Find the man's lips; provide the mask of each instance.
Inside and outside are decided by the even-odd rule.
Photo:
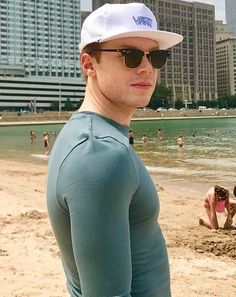
[[[153,85],[151,83],[145,82],[135,82],[137,83],[132,83],[131,86],[136,87],[145,88],[149,88]]]

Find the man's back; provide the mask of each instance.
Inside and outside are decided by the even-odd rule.
[[[154,184],[146,170],[133,150],[128,143],[128,128],[94,113],[85,112],[75,114],[57,138],[52,154],[49,167],[48,184],[48,208],[51,221],[60,248],[64,268],[67,278],[69,291],[72,297],[78,296],[95,297],[129,297],[170,297],[169,271],[167,254],[163,237],[157,221],[157,217],[159,210],[159,202]]]

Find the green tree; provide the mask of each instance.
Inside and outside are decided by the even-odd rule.
[[[64,106],[65,111],[73,111],[74,110],[72,102],[71,103],[70,98],[67,98],[67,101],[65,103],[65,108]]]
[[[163,85],[156,85],[155,89],[153,93],[149,104],[147,105],[152,109],[156,109],[159,107],[164,107],[166,108],[170,106],[171,104],[172,92],[172,88],[169,88]]]
[[[218,102],[219,108],[235,108],[236,106],[236,95],[233,95],[229,96],[223,96],[218,98]]]
[[[234,96],[230,96],[228,100],[228,107],[231,108],[236,108],[236,95],[232,95]]]
[[[84,100],[84,99],[80,100],[79,100],[77,104],[76,109],[78,109],[82,104]]]
[[[194,100],[188,107],[193,109],[197,109],[198,105],[196,101],[195,103]]]
[[[50,110],[51,109],[53,111],[58,111],[59,109],[59,102],[57,101],[52,103],[51,104]]]
[[[178,100],[175,102],[175,108],[178,109],[186,107],[185,106],[183,102],[184,101]]]
[[[213,108],[218,107],[218,102],[217,100],[213,100],[213,101],[208,100],[202,101],[203,100],[197,102],[197,107],[200,106],[206,106],[208,108]]]

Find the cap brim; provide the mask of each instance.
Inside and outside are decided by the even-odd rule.
[[[157,41],[159,45],[160,49],[167,49],[179,43],[183,40],[183,36],[182,36],[178,34],[166,31],[156,30],[157,31],[149,30],[141,30],[137,31],[131,31],[126,33],[114,35],[111,37],[104,38],[98,42],[103,42],[120,38],[135,37],[139,37],[148,38]]]
[[[168,49],[176,45],[182,41],[183,40],[183,36],[176,33],[166,31],[156,30],[141,30],[137,31],[130,31],[125,33],[104,37],[99,40],[94,40],[89,42],[85,44],[80,44],[80,51],[88,44],[89,44],[93,42],[102,42],[109,41],[121,38],[135,37],[148,38],[154,40],[159,44],[159,48],[162,49]]]

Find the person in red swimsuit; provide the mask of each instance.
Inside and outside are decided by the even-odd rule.
[[[232,227],[233,220],[232,219],[236,211],[236,203],[233,203],[229,197],[229,191],[223,187],[216,185],[208,190],[204,198],[204,206],[206,210],[208,216],[208,220],[204,218],[199,217],[199,224],[207,227],[213,231],[213,232],[217,232],[219,228],[219,226],[217,218],[217,213],[221,213],[225,212],[225,209],[227,211],[227,215],[226,220],[224,224],[224,228],[227,228]]]

